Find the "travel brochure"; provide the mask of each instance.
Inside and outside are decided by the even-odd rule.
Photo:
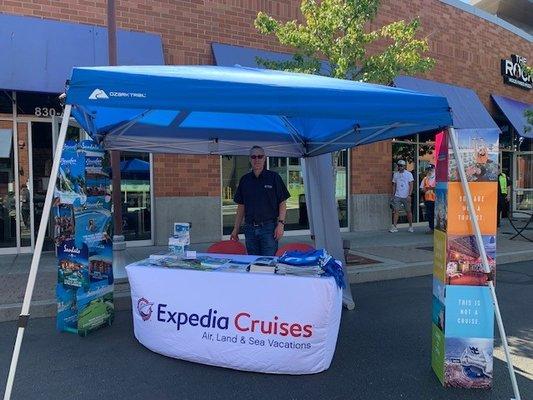
[[[95,142],[90,140],[79,143],[70,140],[65,143],[60,162],[60,169],[53,202],[54,224],[54,240],[58,262],[58,281],[56,292],[58,305],[57,328],[61,331],[76,333],[83,336],[102,326],[110,325],[114,318],[113,291],[111,197],[109,191],[109,174],[106,166],[105,151]]]

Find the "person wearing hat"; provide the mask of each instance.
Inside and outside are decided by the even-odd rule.
[[[393,225],[389,231],[390,233],[398,232],[397,225],[400,207],[402,204],[406,212],[409,225],[408,232],[414,232],[412,224],[411,198],[413,187],[413,182],[414,180],[411,172],[406,170],[406,162],[400,159],[397,163],[398,171],[394,172],[392,181],[393,185],[391,203],[393,210]]]
[[[436,183],[435,176],[435,168],[433,164],[429,164],[426,168],[426,175],[423,179],[421,183],[420,188],[424,196],[424,202],[426,213],[426,217],[428,221],[429,225],[428,233],[432,233],[434,229],[434,218],[435,196],[435,187]]]

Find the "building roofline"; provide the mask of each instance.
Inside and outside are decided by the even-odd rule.
[[[478,8],[470,4],[464,2],[460,0],[438,0],[443,3],[457,8],[493,23],[521,37],[531,43],[533,40],[533,36],[525,31],[498,17],[485,11]]]

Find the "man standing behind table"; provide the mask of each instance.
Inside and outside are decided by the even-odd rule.
[[[250,162],[253,170],[241,177],[233,200],[238,204],[234,228],[231,234],[231,239],[237,241],[240,227],[244,217],[244,232],[247,251],[249,255],[274,256],[278,248],[278,242],[284,234],[284,229],[286,213],[286,201],[290,195],[280,175],[273,171],[265,169],[266,156],[263,148],[254,145],[250,151]]]
[[[392,181],[393,185],[392,196],[391,201],[393,209],[393,225],[389,231],[390,233],[398,232],[397,225],[400,207],[402,204],[406,212],[409,225],[408,232],[414,232],[412,224],[411,198],[413,187],[413,178],[412,173],[406,170],[406,162],[400,159],[397,163],[398,171],[394,172]]]

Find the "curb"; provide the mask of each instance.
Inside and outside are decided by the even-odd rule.
[[[433,261],[425,261],[409,264],[385,262],[381,264],[370,264],[358,266],[348,266],[348,275],[350,284],[354,284],[408,278],[422,276],[431,275],[433,271]],[[126,279],[118,279],[115,283],[115,291],[114,296],[115,310],[119,311],[132,310],[129,285]],[[57,304],[55,299],[51,300],[32,301],[30,308],[31,318],[55,317],[57,310]],[[497,265],[501,265],[518,262],[533,260],[533,251],[526,250],[499,254],[497,256]],[[22,303],[15,303],[0,305],[0,322],[13,321],[17,320],[22,307]]]

